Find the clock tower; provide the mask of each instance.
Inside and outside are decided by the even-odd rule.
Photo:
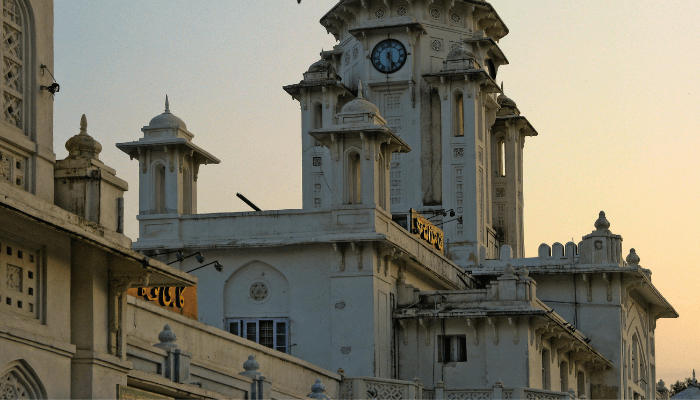
[[[415,209],[445,231],[445,251],[457,263],[465,267],[478,265],[481,259],[498,258],[500,246],[507,243],[512,247],[515,255],[522,256],[522,177],[517,181],[513,201],[496,201],[496,188],[511,187],[508,175],[502,173],[498,159],[503,161],[505,170],[522,175],[522,137],[537,134],[519,113],[515,119],[505,122],[498,96],[502,92],[496,80],[499,67],[509,63],[497,44],[509,31],[491,4],[482,1],[458,0],[439,2],[432,0],[341,0],[321,19],[321,23],[339,42],[332,50],[321,52],[321,60],[311,66],[300,83],[284,87],[302,105],[303,181],[304,209],[329,208],[334,178],[328,150],[309,134],[311,130],[339,124],[338,113],[361,89],[365,98],[377,106],[388,127],[414,150],[409,153],[394,153],[390,161],[388,200],[392,214],[400,221],[410,209]],[[505,154],[497,145],[505,137]],[[319,76],[311,76],[318,73],[320,64],[324,68]],[[500,207],[494,215],[496,203]],[[512,136],[514,145],[507,141]]]

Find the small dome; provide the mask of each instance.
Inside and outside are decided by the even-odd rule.
[[[476,60],[476,55],[461,44],[459,46],[449,52],[446,61],[472,60]]]
[[[516,102],[509,98],[504,94],[502,94],[498,96],[497,100],[498,104],[502,107],[510,107],[514,108],[517,107]]]
[[[369,101],[363,98],[362,91],[362,86],[361,81],[358,86],[358,97],[348,103],[344,105],[341,111],[342,114],[353,113],[363,113],[372,112],[376,114],[376,115],[380,115],[378,107]]]
[[[80,133],[72,137],[66,142],[65,147],[69,152],[69,157],[73,158],[80,157],[87,157],[97,159],[99,159],[99,154],[102,150],[101,144],[93,138],[87,134],[87,122],[86,117],[83,113],[80,123]]]
[[[157,116],[152,119],[149,124],[149,128],[167,128],[176,127],[183,130],[187,130],[186,125],[181,119],[170,113],[169,106],[169,101],[167,95],[166,96],[165,109],[164,113]]]
[[[325,60],[319,60],[311,65],[307,71],[309,73],[325,72],[329,71],[333,73],[336,73],[336,71],[332,64],[329,61]]]
[[[344,114],[348,113],[352,113],[373,112],[379,116],[379,111],[378,107],[364,98],[359,97],[347,103],[340,112]]]

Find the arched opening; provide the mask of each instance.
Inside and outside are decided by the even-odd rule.
[[[567,392],[569,387],[568,378],[568,363],[564,361],[562,361],[560,365],[560,378],[561,384],[560,391],[565,392]]]
[[[185,168],[183,170],[183,214],[192,214],[192,177],[189,169]]]
[[[386,203],[387,205],[386,192],[386,169],[384,157],[380,153],[378,163],[378,183],[379,187],[378,189],[379,205],[382,209],[386,210],[387,208]]]
[[[165,191],[166,192],[165,186],[166,174],[164,165],[159,163],[155,165],[154,172],[154,206],[156,214],[164,214],[166,211]]]
[[[501,137],[498,141],[497,149],[498,153],[498,176],[502,177],[506,177],[506,163],[505,158],[506,160],[505,147],[505,139]]]
[[[15,399],[47,399],[46,390],[34,371],[24,360],[18,360],[6,365],[0,372],[0,388],[4,398]]]
[[[312,111],[312,129],[319,129],[323,128],[322,108],[322,104],[317,102],[313,104]]]
[[[361,162],[360,155],[356,152],[351,152],[348,156],[348,174],[347,178],[348,204],[361,204]]]
[[[462,92],[456,92],[454,97],[455,97],[454,103],[455,107],[453,115],[454,115],[454,136],[459,137],[464,136],[464,103],[463,96]]]
[[[497,69],[495,64],[492,59],[487,59],[486,62],[488,70],[489,76],[493,79],[495,80],[497,76]]]
[[[24,32],[28,30],[26,26],[28,20],[24,6],[17,0],[5,0],[3,6],[3,15],[4,37],[2,49],[2,57],[5,62],[4,77],[1,87],[4,96],[2,117],[4,121],[25,131],[28,136],[27,124],[23,121],[28,117],[25,105],[26,101],[24,94],[24,88],[28,86],[28,77],[24,72],[24,64],[28,59],[29,53]]]
[[[542,349],[542,388],[546,390],[551,390],[550,377],[550,351],[547,349]]]
[[[224,329],[235,335],[240,336],[270,348],[289,354],[291,347],[289,325],[290,308],[289,285],[286,277],[281,271],[266,263],[259,261],[252,261],[236,270],[226,281],[224,288],[224,312],[225,324]]]
[[[580,398],[586,394],[585,375],[583,371],[578,371],[577,376],[577,394],[579,398]]]

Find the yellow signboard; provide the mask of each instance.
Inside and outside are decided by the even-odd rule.
[[[410,231],[439,251],[443,251],[444,245],[444,234],[442,230],[438,228],[425,218],[413,209],[411,209],[411,218],[410,222],[411,226]]]
[[[117,390],[118,392],[117,399],[141,400],[162,399],[172,399],[174,398],[150,392],[143,390],[121,385],[116,385],[118,386]]]
[[[134,297],[138,297],[151,302],[169,310],[196,320],[198,319],[197,294],[197,286],[190,287],[165,287],[135,288],[129,289],[126,293]]]

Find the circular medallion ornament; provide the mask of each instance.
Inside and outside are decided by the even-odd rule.
[[[262,282],[254,282],[250,287],[249,292],[250,298],[256,301],[262,301],[268,297],[268,288],[266,284]]]
[[[402,43],[394,39],[389,39],[379,42],[373,49],[371,57],[373,66],[379,71],[386,74],[393,73],[401,69],[405,63],[407,58],[407,54],[406,49]]]

